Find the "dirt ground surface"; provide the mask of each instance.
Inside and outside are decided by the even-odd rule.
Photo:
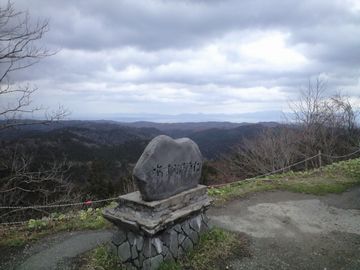
[[[216,226],[233,231],[244,233],[250,238],[250,257],[239,258],[229,262],[230,268],[235,269],[316,269],[326,270],[337,269],[360,269],[360,186],[340,194],[332,194],[324,196],[317,196],[280,191],[266,192],[251,195],[247,198],[232,201],[223,206],[209,209],[209,215],[212,223]]]
[[[302,194],[278,191],[253,194],[248,197],[230,202],[220,207],[209,209],[209,216],[213,224],[222,228],[242,233],[248,238],[250,257],[243,257],[234,259],[227,264],[232,269],[318,269],[323,270],[360,269],[360,186],[338,195],[315,196]],[[66,232],[54,235],[43,239],[24,248],[11,250],[0,250],[0,269],[25,269],[29,270],[36,269],[76,269],[75,259],[80,255],[102,243],[109,241],[113,232],[106,230],[102,231]]]
[[[25,246],[24,248],[16,249],[12,251],[7,250],[5,258],[5,253],[1,252],[0,267],[1,270],[45,270],[59,269],[63,270],[72,269],[72,259],[94,248],[103,243],[110,242],[113,232],[109,230],[103,230],[101,231],[92,231],[70,232],[59,233],[55,235],[47,237],[33,244]]]

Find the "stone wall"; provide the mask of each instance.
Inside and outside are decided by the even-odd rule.
[[[127,269],[157,269],[163,261],[172,260],[176,260],[181,257],[184,253],[192,249],[198,242],[201,233],[202,233],[209,229],[209,222],[204,210],[201,212],[192,216],[187,216],[187,218],[182,220],[178,220],[177,223],[163,231],[151,236],[142,234],[124,229],[118,228],[117,232],[114,235],[111,243],[111,247],[114,253],[119,257],[121,262],[125,265]]]

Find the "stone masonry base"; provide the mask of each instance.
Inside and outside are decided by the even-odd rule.
[[[144,235],[126,229],[118,228],[117,232],[115,233],[111,242],[111,248],[115,254],[119,257],[121,262],[126,266],[126,269],[142,269],[146,270],[151,269],[157,269],[163,261],[176,260],[182,256],[186,252],[192,249],[199,241],[200,234],[208,230],[209,228],[209,222],[204,210],[196,214],[189,216],[182,220],[178,220],[173,226],[169,226],[166,230],[161,231],[154,235]]]

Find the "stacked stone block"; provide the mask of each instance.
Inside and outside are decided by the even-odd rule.
[[[114,235],[111,243],[113,250],[127,269],[157,269],[163,261],[171,261],[176,260],[182,256],[186,252],[192,250],[199,240],[200,234],[209,229],[208,219],[204,213],[200,213],[176,224],[163,231],[151,236],[139,234],[139,232],[135,232],[119,229],[117,231]]]

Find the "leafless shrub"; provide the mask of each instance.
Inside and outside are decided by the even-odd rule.
[[[2,149],[0,153],[0,171],[1,175],[0,180],[0,201],[2,206],[21,206],[44,205],[50,205],[59,204],[73,200],[77,198],[73,192],[74,186],[68,180],[68,172],[70,168],[66,161],[60,162],[58,161],[43,163],[41,167],[34,170],[31,156],[25,155],[16,151],[16,149]],[[33,208],[25,211],[16,209],[3,209],[0,213],[0,220],[15,220],[19,217],[25,217],[34,215],[33,211],[47,212],[45,210]]]
[[[230,167],[229,169],[234,172],[238,171],[242,177],[249,177],[261,174],[263,174],[286,167],[295,161],[298,155],[296,144],[296,139],[297,135],[295,130],[285,126],[274,128],[267,128],[257,136],[254,138],[245,138],[242,143],[238,145],[234,148],[233,154],[225,158]]]
[[[286,124],[279,127],[266,129],[256,137],[246,139],[234,149],[233,153],[225,157],[224,161],[228,166],[228,174],[230,178],[232,175],[244,177],[259,175],[275,171],[314,156],[320,152],[325,154],[322,158],[323,164],[332,162],[331,158],[325,158],[334,155],[339,155],[348,153],[359,147],[360,138],[356,118],[356,114],[348,98],[344,95],[338,94],[329,97],[325,96],[326,84],[319,77],[314,80],[309,82],[307,88],[301,91],[299,99],[290,103],[290,108],[292,112],[292,117]],[[319,166],[319,159],[312,159],[292,169],[304,169],[313,168]]]
[[[356,121],[356,115],[350,102],[348,97],[338,94],[328,97],[325,94],[326,84],[320,79],[316,77],[315,81],[309,81],[308,88],[302,91],[300,95],[299,100],[290,104],[293,115],[292,123],[298,126],[300,134],[298,142],[299,151],[304,159],[316,154],[320,151],[328,155],[333,155],[346,153],[352,151],[354,147],[358,147],[359,138],[358,129]]]

